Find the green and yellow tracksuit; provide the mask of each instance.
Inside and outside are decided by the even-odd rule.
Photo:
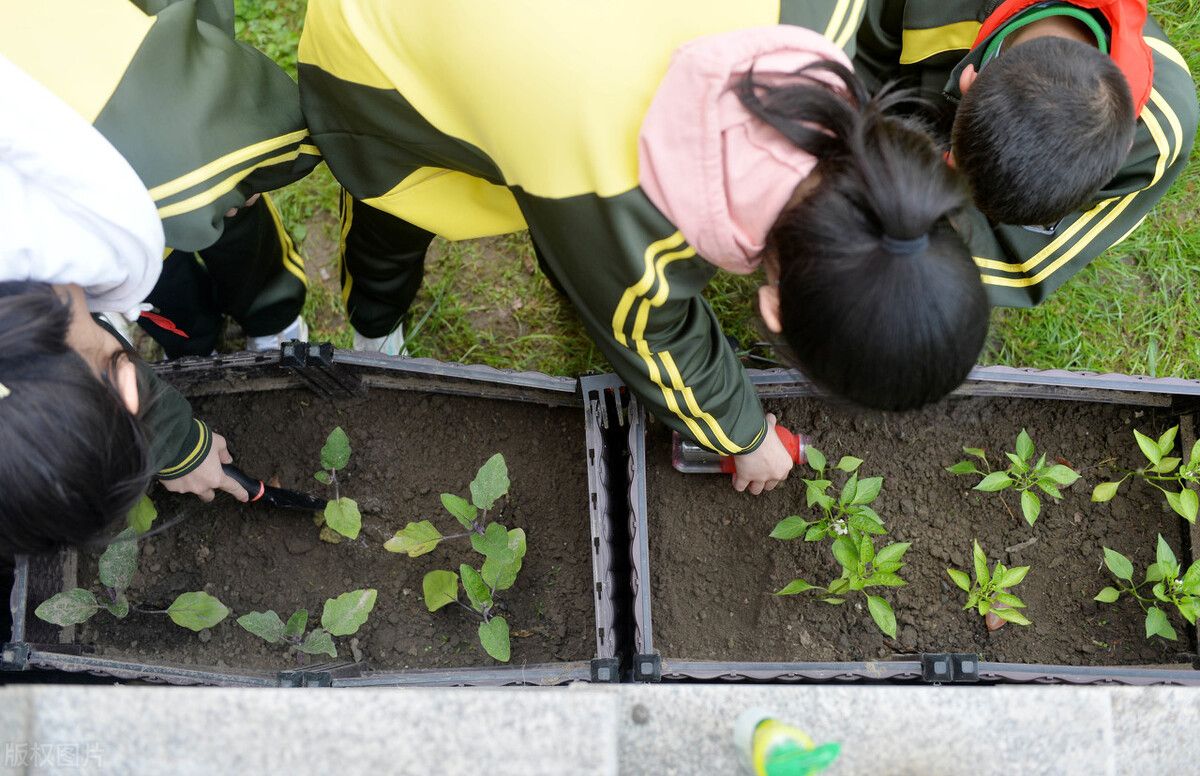
[[[454,0],[398,4],[384,0],[310,0],[300,51],[301,98],[312,136],[336,177],[358,203],[369,207],[373,224],[391,219],[397,232],[412,232],[409,253],[424,253],[419,241],[434,233],[455,240],[529,229],[545,266],[577,308],[588,331],[622,377],[658,418],[714,450],[734,454],[755,450],[765,434],[765,414],[701,292],[715,272],[646,197],[638,183],[637,138],[641,122],[675,49],[700,35],[785,22],[816,30],[850,50],[866,0],[671,0],[580,3],[557,0],[507,0],[501,4]],[[353,207],[349,224],[345,286],[352,324],[373,316],[361,309],[373,296],[362,285],[387,282],[386,272],[356,274],[350,255],[359,218]],[[389,312],[393,326],[405,311],[394,306]]]
[[[1185,62],[1153,19],[1147,19],[1141,32],[1152,55],[1152,87],[1138,120],[1134,143],[1125,165],[1097,196],[1092,206],[1055,224],[1022,226],[990,223],[982,213],[971,209],[969,227],[964,230],[993,305],[1035,306],[1090,261],[1128,236],[1141,222],[1184,169],[1194,141],[1198,119],[1196,87]],[[993,13],[1007,13],[1000,0],[867,0],[867,13],[859,31],[854,62],[858,73],[879,83],[896,79],[917,83],[926,93],[942,95],[950,107],[960,99],[959,76],[967,64],[978,67],[991,36],[975,45],[983,25]],[[1143,4],[1146,0],[1113,0]],[[1091,7],[1108,4],[1091,0]]]

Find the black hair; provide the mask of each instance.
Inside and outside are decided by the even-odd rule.
[[[1128,82],[1111,58],[1094,47],[1069,39],[1047,35],[1013,46],[985,66],[963,96],[954,121],[951,138],[956,165],[969,182],[976,206],[993,222],[1028,225],[1049,225],[1089,205],[1123,165],[1132,143],[1136,121]]]
[[[910,93],[886,87],[873,97],[846,66],[823,60],[771,84],[756,83],[752,72],[738,87],[739,96],[749,110],[817,159],[815,189],[782,212],[767,236],[767,253],[779,261],[781,320],[790,360],[818,385],[836,395],[866,407],[888,410],[912,409],[938,399],[958,386],[973,366],[987,333],[989,305],[971,253],[949,220],[967,204],[964,186],[920,125],[887,112],[915,100]]]
[[[50,285],[30,282],[0,282],[0,382],[4,387],[0,401],[0,556],[47,550],[64,544],[77,545],[96,540],[124,518],[150,484],[152,473],[148,444],[140,422],[127,408],[107,375],[98,378],[81,355],[67,344],[72,308]]]

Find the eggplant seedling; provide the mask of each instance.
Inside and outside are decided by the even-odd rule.
[[[202,591],[182,593],[166,610],[150,610],[131,606],[126,591],[137,569],[138,563],[137,531],[131,526],[118,534],[108,546],[98,561],[98,574],[103,593],[99,597],[88,589],[76,588],[58,593],[38,606],[33,613],[41,620],[64,627],[85,622],[103,608],[118,619],[124,619],[131,610],[147,614],[166,614],[176,625],[196,631],[212,627],[226,618],[230,611],[218,599]]]
[[[307,609],[301,609],[292,614],[285,624],[275,611],[251,612],[238,618],[237,622],[242,628],[271,644],[284,643],[291,650],[310,655],[324,654],[336,659],[337,652],[331,637],[354,635],[366,621],[375,604],[377,593],[376,589],[358,589],[325,601],[320,621],[321,625],[305,634],[309,615]]]
[[[953,568],[947,569],[947,573],[958,587],[968,594],[964,610],[975,608],[983,618],[989,631],[996,631],[1008,621],[1019,625],[1031,625],[1030,621],[1018,610],[1027,607],[1023,601],[1008,590],[1022,582],[1030,570],[1030,566],[1007,568],[998,560],[989,574],[988,560],[978,541],[974,539],[973,550],[974,584],[966,572]]]
[[[1162,536],[1158,535],[1156,551],[1156,561],[1147,568],[1143,582],[1134,584],[1134,566],[1126,556],[1107,547],[1103,548],[1105,564],[1116,580],[1116,587],[1106,586],[1093,599],[1102,603],[1113,603],[1123,596],[1134,599],[1145,613],[1145,635],[1147,639],[1156,635],[1172,641],[1177,640],[1177,633],[1170,623],[1167,614],[1160,605],[1173,605],[1190,625],[1194,625],[1200,612],[1200,561],[1193,562],[1184,573],[1174,553]],[[1150,595],[1145,595],[1140,589],[1146,585],[1151,585]]]
[[[316,480],[333,488],[334,498],[329,501],[323,513],[317,521],[318,525],[324,524],[321,538],[332,543],[340,542],[338,535],[351,539],[357,539],[361,529],[361,515],[356,501],[340,495],[337,472],[346,467],[350,459],[351,449],[348,438],[343,429],[339,426],[330,433],[320,452],[322,469],[313,475]]]
[[[1134,437],[1149,465],[1125,473],[1120,480],[1100,483],[1095,488],[1090,499],[1094,502],[1105,502],[1114,498],[1120,486],[1129,478],[1140,478],[1162,492],[1172,510],[1194,524],[1200,509],[1200,499],[1193,488],[1200,483],[1200,439],[1193,445],[1186,463],[1180,458],[1169,455],[1174,449],[1178,426],[1174,426],[1155,439],[1134,429]],[[1177,492],[1170,490],[1158,483],[1173,483],[1181,489]]]
[[[470,485],[470,501],[454,494],[441,493],[442,504],[465,530],[445,536],[428,520],[409,523],[384,545],[386,550],[416,557],[431,552],[441,541],[469,537],[472,548],[485,558],[479,569],[461,563],[458,571],[438,570],[428,572],[423,579],[423,593],[426,607],[431,613],[453,603],[480,619],[478,634],[483,649],[496,660],[508,662],[511,652],[509,624],[501,614],[496,594],[513,586],[526,552],[526,538],[523,529],[509,529],[487,516],[498,500],[507,494],[510,486],[506,463],[498,452],[485,462]],[[459,598],[460,581],[469,603],[465,605]]]
[[[980,460],[987,471],[981,471],[972,460],[960,461],[946,469],[954,474],[982,475],[982,479],[973,488],[983,492],[998,492],[1011,489],[1020,492],[1020,504],[1023,516],[1030,526],[1034,525],[1041,512],[1041,499],[1034,490],[1035,487],[1056,501],[1062,500],[1061,488],[1069,487],[1079,479],[1080,475],[1067,465],[1058,463],[1047,467],[1045,452],[1034,463],[1035,445],[1026,430],[1022,429],[1016,440],[1016,452],[1005,452],[1011,464],[1007,469],[992,471],[984,449],[964,447],[963,452]]]
[[[887,533],[883,520],[871,506],[880,493],[884,479],[880,477],[859,478],[858,471],[863,459],[844,455],[833,469],[849,475],[836,497],[828,493],[833,484],[826,472],[827,458],[818,450],[809,446],[806,450],[808,464],[818,473],[817,479],[804,479],[807,505],[810,509],[815,506],[821,511],[821,517],[812,522],[798,515],[789,516],[780,521],[771,532],[770,537],[782,540],[791,540],[803,536],[805,542],[814,542],[829,538],[848,537],[857,544],[863,534],[882,535]]]

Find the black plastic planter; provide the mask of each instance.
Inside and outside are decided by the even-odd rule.
[[[74,551],[17,559],[10,604],[13,625],[11,637],[0,655],[0,668],[11,671],[34,669],[80,672],[126,680],[228,686],[323,686],[556,685],[578,681],[613,682],[620,680],[617,641],[610,503],[605,485],[610,479],[608,459],[603,456],[603,409],[581,399],[577,380],[532,373],[503,372],[491,368],[332,350],[332,346],[292,343],[278,356],[239,354],[208,359],[186,359],[159,367],[159,372],[190,396],[263,391],[307,386],[319,394],[335,398],[371,390],[407,391],[497,399],[546,406],[579,407],[585,426],[588,475],[595,642],[595,657],[589,661],[450,669],[373,670],[367,663],[333,662],[280,671],[213,668],[115,659],[89,654],[87,646],[78,643],[75,628],[58,628],[33,617],[35,605],[61,590],[75,586],[77,559]]]
[[[1153,684],[1200,685],[1200,672],[1182,664],[1162,667],[1045,665],[980,661],[976,654],[952,653],[898,655],[895,659],[859,662],[732,662],[679,660],[656,649],[652,611],[651,562],[647,499],[646,418],[635,397],[629,396],[623,419],[627,424],[629,461],[627,498],[632,600],[632,670],[636,681],[848,682],[1037,683],[1145,685]],[[1189,448],[1195,438],[1193,418],[1200,407],[1200,381],[986,367],[976,369],[957,393],[963,395],[1120,404],[1152,409],[1162,418],[1181,424],[1181,441]],[[752,380],[763,398],[789,398],[815,396],[818,392],[796,372],[784,370],[751,372]],[[584,393],[590,390],[625,395],[619,380],[612,376],[582,379]],[[1189,545],[1194,556],[1200,537],[1192,526]],[[1184,644],[1195,639],[1194,631],[1181,635]],[[1188,551],[1188,531],[1185,523],[1183,547]]]

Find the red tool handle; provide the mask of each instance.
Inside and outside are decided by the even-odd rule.
[[[775,431],[794,463],[801,464],[806,462],[804,451],[803,437],[792,432],[783,426],[776,424]],[[736,472],[735,456],[722,456],[721,461],[721,472],[731,474]]]

